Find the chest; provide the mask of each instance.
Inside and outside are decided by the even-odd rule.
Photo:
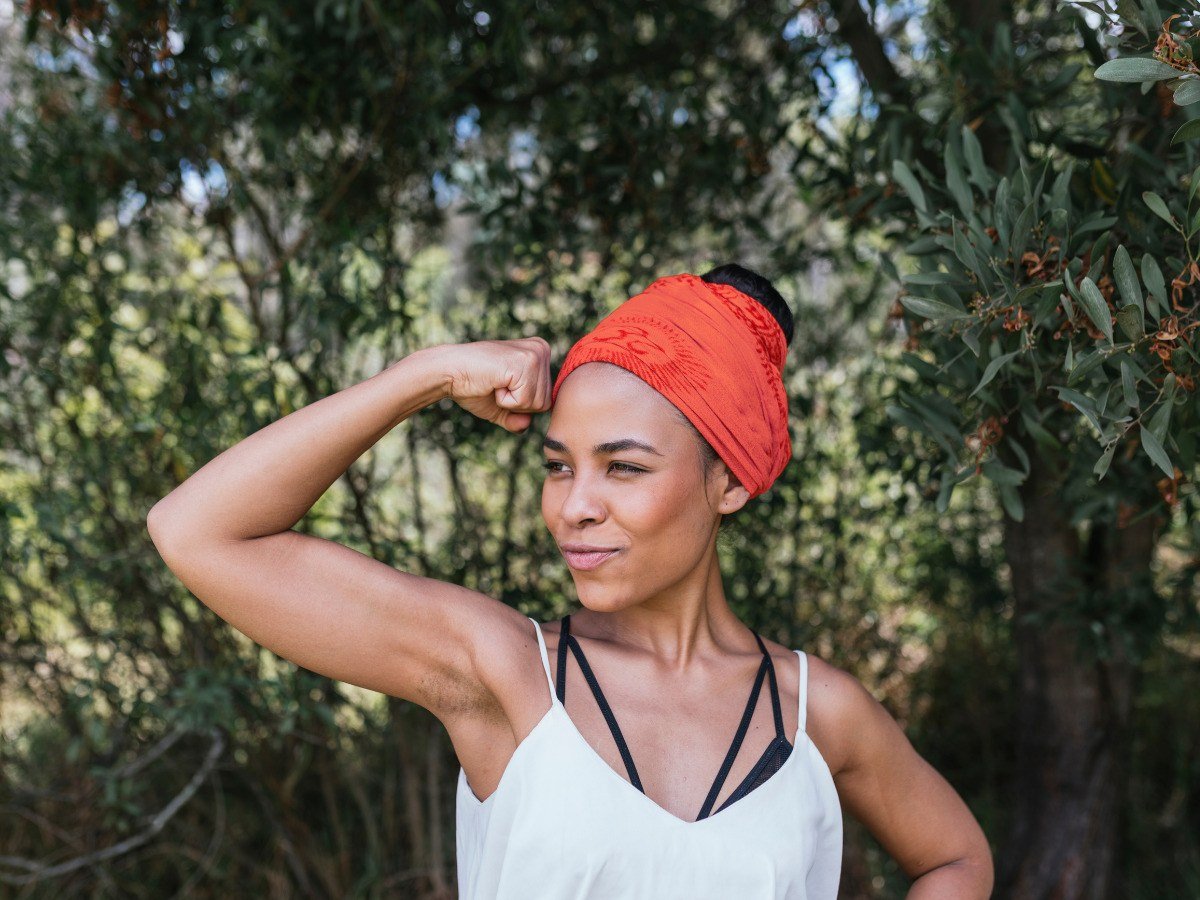
[[[697,821],[683,820],[625,782],[572,727],[561,706],[555,705],[520,747],[497,791],[482,804],[472,798],[460,773],[458,804],[461,878],[496,889],[494,896],[518,896],[534,887],[521,881],[514,860],[554,859],[555,865],[538,869],[537,896],[707,897],[711,896],[802,897],[815,860],[836,861],[830,840],[840,840],[840,823],[820,781],[814,779],[805,744],[762,786],[719,812]]]
[[[748,697],[742,697],[736,708],[728,706],[683,708],[667,703],[649,703],[632,695],[619,700],[614,696],[607,711],[585,689],[569,696],[565,707],[571,724],[593,758],[603,764],[633,791],[640,782],[641,793],[679,819],[695,820],[707,803],[710,813],[720,808],[748,780],[753,781],[788,753],[787,722],[782,733],[777,730],[771,703],[764,695],[748,710]]]

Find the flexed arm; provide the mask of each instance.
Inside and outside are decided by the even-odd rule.
[[[446,396],[478,415],[515,432],[528,426],[533,414],[550,407],[549,344],[536,337],[428,347],[410,354],[373,377],[313,403],[255,432],[214,458],[153,507],[146,522],[150,535],[167,565],[206,606],[256,642],[313,671],[414,701],[440,715],[487,700],[487,674],[475,649],[478,637],[510,624],[520,632],[525,618],[500,602],[465,587],[405,573],[340,544],[291,529],[350,464],[401,421]]]

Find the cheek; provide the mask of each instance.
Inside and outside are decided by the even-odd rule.
[[[697,485],[694,478],[671,477],[664,474],[653,478],[645,476],[620,483],[613,483],[605,496],[598,499],[608,517],[624,532],[644,545],[688,541],[695,535],[704,533],[712,515],[705,504],[702,488]],[[541,487],[541,515],[548,524],[560,519],[569,488],[568,482],[545,479]]]
[[[695,483],[664,479],[638,490],[631,490],[610,507],[610,514],[617,518],[625,529],[639,538],[644,545],[681,549],[691,543],[693,536],[703,530],[703,521],[707,519],[702,496],[697,491]]]

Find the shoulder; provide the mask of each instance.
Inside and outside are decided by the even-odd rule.
[[[808,652],[808,664],[807,733],[818,749],[835,777],[855,764],[855,748],[864,731],[879,727],[882,716],[892,722],[892,717],[856,676]]]

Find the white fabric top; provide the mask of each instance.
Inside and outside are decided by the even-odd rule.
[[[493,794],[478,801],[460,766],[456,799],[456,841],[459,896],[471,900],[489,898],[574,898],[717,898],[835,900],[842,862],[842,817],[838,794],[827,763],[805,732],[807,656],[797,649],[800,667],[798,732],[786,761],[769,779],[724,809],[691,823],[667,811],[614,771],[577,730],[556,694],[540,625],[533,619],[552,705],[516,749]]]

